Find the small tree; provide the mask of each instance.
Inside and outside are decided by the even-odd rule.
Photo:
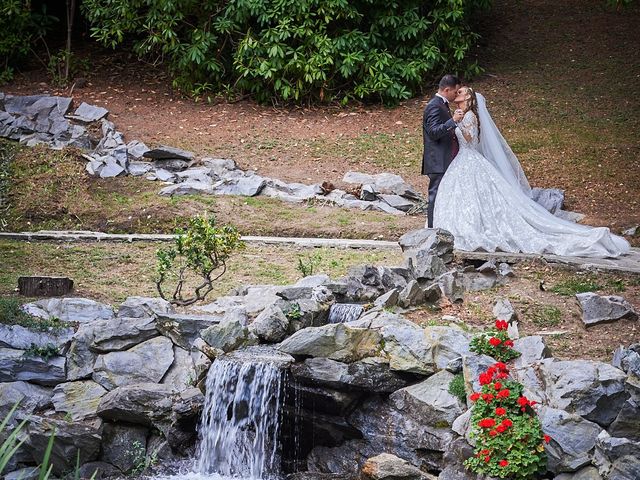
[[[184,306],[190,305],[205,298],[214,289],[213,285],[226,271],[226,261],[234,251],[243,248],[244,244],[240,239],[240,234],[233,226],[225,225],[220,227],[216,225],[213,218],[199,216],[192,219],[187,229],[178,229],[175,244],[168,248],[159,249],[157,253],[158,260],[156,286],[161,297],[175,305]],[[174,284],[170,301],[164,292],[168,283]],[[192,294],[188,297],[184,292],[190,285],[194,285]]]

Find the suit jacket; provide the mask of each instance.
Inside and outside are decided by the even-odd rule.
[[[450,109],[441,97],[434,96],[428,103],[424,110],[423,119],[423,143],[424,149],[422,167],[422,175],[429,174],[444,173],[453,159],[452,157],[454,145],[457,141],[454,130],[457,126],[451,117]]]

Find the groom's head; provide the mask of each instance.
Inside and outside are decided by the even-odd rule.
[[[451,102],[456,98],[457,92],[460,87],[461,83],[459,78],[454,75],[448,74],[443,76],[439,83],[439,88],[438,93],[444,97],[450,102]]]

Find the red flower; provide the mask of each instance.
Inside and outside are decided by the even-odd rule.
[[[502,342],[501,340],[495,337],[491,337],[489,340],[489,342],[492,346],[496,347],[500,345]]]
[[[502,460],[499,462],[499,466],[501,467],[505,467],[510,463],[506,460]]]
[[[551,439],[551,437],[549,437],[549,436],[545,434],[544,437],[543,435],[544,441],[545,443],[549,443]]]
[[[497,330],[507,330],[508,326],[508,322],[504,320],[496,320],[495,325]]]
[[[494,399],[494,395],[490,394],[487,393],[482,395],[483,400],[488,403],[492,401]]]
[[[479,381],[481,385],[486,385],[492,382],[493,378],[493,375],[488,373],[483,373],[479,375]]]
[[[507,371],[507,368],[505,363],[501,362],[498,362],[493,366],[497,369],[504,372],[505,371]]]
[[[505,340],[504,345],[506,345],[508,347],[512,348],[514,346],[514,342],[512,340],[508,339],[509,340]]]
[[[501,424],[496,427],[496,429],[499,433],[503,433],[505,432],[507,428],[506,426]]]
[[[496,422],[495,421],[493,418],[484,418],[478,422],[478,425],[482,428],[490,428],[494,426]]]
[[[506,427],[510,427],[514,424],[513,423],[510,419],[507,418],[502,421],[501,424],[502,425]]]
[[[489,463],[491,458],[489,455],[485,456],[484,459],[485,463]]]
[[[494,385],[495,390],[501,390],[502,388],[502,384],[500,382],[496,382]]]
[[[510,394],[510,390],[506,389],[502,390],[496,395],[500,398],[501,398],[505,399],[508,398]]]
[[[501,407],[497,407],[495,411],[496,415],[501,416],[505,415],[507,410]]]
[[[494,437],[494,436],[498,435],[498,432],[496,430],[492,430],[489,432],[490,436]]]
[[[496,375],[498,379],[504,379],[508,378],[509,374],[508,373],[503,371],[504,372],[501,372]]]
[[[476,392],[477,393],[473,393],[470,397],[470,400],[474,402],[478,400],[480,397],[480,393]]]
[[[487,449],[483,449],[485,450],[480,451],[480,455],[487,455],[491,452]]]
[[[522,396],[517,399],[518,406],[519,405],[522,407],[524,407],[530,404],[529,400],[524,396]]]

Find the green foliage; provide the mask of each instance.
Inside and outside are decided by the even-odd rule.
[[[287,319],[292,320],[299,320],[303,315],[303,314],[300,307],[300,305],[296,302],[290,305],[288,309],[284,312],[283,312],[287,318]]]
[[[42,4],[42,11],[32,11],[31,0],[0,0],[0,60],[0,84],[10,81],[13,77],[14,66],[25,59],[31,50],[33,43],[43,38],[58,20],[57,18],[47,14],[46,9],[46,4]]]
[[[317,268],[320,264],[322,260],[322,257],[319,253],[314,255],[299,256],[298,261],[297,270],[305,277],[313,275]]]
[[[137,477],[141,475],[151,467],[157,463],[157,454],[147,455],[146,452],[146,447],[139,441],[137,440],[132,443],[131,448],[128,453],[130,454],[133,460],[133,467],[127,472],[129,476]]]
[[[31,316],[22,310],[21,303],[18,299],[10,297],[4,297],[0,299],[0,323],[11,325],[19,325],[33,330],[44,331],[56,330],[73,326],[73,324],[68,322],[63,322],[56,318],[47,319],[43,319]]]
[[[507,323],[501,320],[497,320],[495,328],[477,335],[470,341],[470,350],[480,354],[485,354],[494,358],[502,362],[507,361],[520,356],[520,353],[513,349],[513,343],[507,332]]]
[[[460,373],[454,376],[449,385],[448,392],[452,395],[456,396],[462,403],[466,403],[466,395],[464,379],[463,374]]]
[[[161,298],[166,299],[164,288],[169,280],[174,282],[173,293],[170,302],[176,305],[186,306],[203,299],[213,290],[213,283],[223,276],[226,271],[226,262],[233,252],[244,247],[244,243],[240,239],[240,235],[234,227],[228,225],[217,227],[213,218],[209,219],[205,216],[198,216],[190,220],[188,229],[180,229],[176,231],[177,237],[173,246],[158,250],[157,255],[158,260],[156,285]],[[193,295],[185,296],[183,289],[193,286]]]
[[[79,57],[72,52],[68,52],[65,50],[60,50],[58,53],[50,56],[47,68],[48,73],[55,85],[63,86],[67,83],[68,79],[76,77],[87,73],[90,69],[90,61],[86,58]],[[68,77],[65,79],[65,72],[67,61],[69,65]]]
[[[522,395],[523,387],[520,383],[508,379],[508,371],[503,363],[497,363],[480,375],[481,391],[473,394],[470,398],[473,402],[471,421],[471,436],[476,442],[475,455],[466,461],[465,465],[474,472],[492,477],[525,480],[533,479],[546,470],[545,441],[550,440],[543,434],[540,422],[533,408],[535,404]]]
[[[573,296],[579,293],[594,292],[600,290],[610,290],[617,293],[625,291],[626,287],[624,280],[620,279],[615,279],[602,283],[598,282],[595,278],[580,278],[572,277],[553,286],[550,291],[563,296]]]
[[[129,38],[135,39],[134,48],[137,54],[168,63],[174,74],[174,85],[202,97],[204,93],[234,90],[238,93],[251,94],[259,101],[326,101],[373,100],[394,104],[419,92],[427,80],[449,70],[471,74],[479,72],[478,65],[463,62],[478,37],[470,28],[472,14],[491,5],[491,0],[437,0],[428,4],[417,0],[390,3],[382,0],[246,0],[187,2],[176,0],[84,0],[82,9],[92,25],[92,36],[101,43],[114,48]]]
[[[562,313],[560,309],[554,305],[538,304],[532,304],[524,310],[524,316],[532,321],[537,327],[550,327],[559,325],[562,318]]]
[[[9,462],[21,446],[26,439],[20,440],[18,438],[28,419],[25,419],[16,426],[9,424],[19,404],[16,403],[9,412],[0,425],[0,437],[5,439],[0,446],[0,474],[5,473],[4,470]],[[10,428],[7,436],[5,430],[8,424]]]
[[[39,346],[33,343],[32,343],[29,348],[24,351],[24,356],[36,356],[41,358],[46,361],[55,356],[59,355],[59,351],[57,347],[52,344],[48,344],[44,346]]]

